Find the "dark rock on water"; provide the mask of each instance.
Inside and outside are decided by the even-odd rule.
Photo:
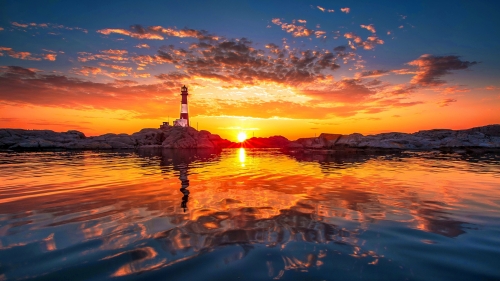
[[[442,150],[446,151],[456,149],[470,149],[475,148],[490,151],[500,151],[500,125],[489,125],[463,130],[455,130],[443,129],[425,130],[410,134],[393,132],[366,136],[356,133],[348,135],[332,134],[322,134],[318,137],[312,138],[303,138],[290,142],[286,148],[290,150],[305,149],[325,149],[340,150],[344,151],[348,149],[363,150]]]
[[[267,138],[253,137],[244,141],[244,142],[240,144],[236,144],[238,147],[243,146],[241,147],[254,148],[282,148],[287,147],[290,142],[288,139],[282,136],[272,136]]]
[[[219,136],[204,130],[199,131],[190,127],[176,127],[170,126],[159,129],[146,128],[130,135],[126,134],[106,134],[94,137],[87,137],[81,132],[73,130],[59,133],[47,130],[0,129],[0,149],[26,149],[31,150],[54,149],[97,150],[114,149],[134,149],[142,147],[151,147],[179,149],[190,149],[194,148],[213,149],[232,147],[265,148],[283,148],[287,150],[313,149],[320,150],[333,150],[346,152],[363,150],[368,151],[391,150],[434,150],[451,151],[459,149],[470,151],[500,151],[500,125],[490,125],[464,130],[455,130],[443,129],[425,130],[410,134],[396,132],[365,136],[358,133],[347,135],[322,133],[319,137],[309,138],[301,138],[291,142],[283,136],[274,136],[267,138],[251,138],[242,143],[234,143]]]
[[[48,130],[0,129],[0,148],[4,149],[31,150],[56,149],[83,150],[135,149],[141,147],[186,148],[224,148],[229,146],[233,143],[207,131],[198,131],[193,128],[175,127],[169,127],[161,129],[144,129],[131,135],[125,134],[114,134],[110,133],[94,137],[87,137],[81,132],[73,130],[60,133]]]

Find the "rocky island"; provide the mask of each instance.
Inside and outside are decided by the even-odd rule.
[[[0,129],[0,148],[5,149],[17,150],[30,149],[57,149],[82,150],[134,149],[144,147],[158,147],[178,149],[191,148],[224,148],[230,146],[231,142],[207,131],[203,130],[198,131],[190,127],[181,127],[169,126],[171,127],[160,129],[144,129],[130,135],[126,134],[113,134],[111,133],[93,137],[87,137],[81,132],[74,130],[60,133],[48,130]]]
[[[364,135],[357,133],[347,135],[322,133],[318,137],[310,138],[302,138],[292,141],[280,136],[274,136],[267,138],[251,138],[241,143],[235,143],[204,130],[199,131],[191,127],[168,126],[158,129],[144,129],[130,135],[126,134],[108,134],[92,137],[87,137],[81,132],[73,130],[60,133],[48,130],[0,129],[0,149],[9,150],[47,150],[54,149],[77,150],[93,150],[134,149],[151,147],[177,149],[218,149],[232,147],[263,148],[279,148],[289,151],[310,150],[354,152],[361,151],[399,150],[437,150],[500,151],[500,125],[488,125],[464,130],[437,129],[420,131],[415,133],[384,133],[373,135]]]

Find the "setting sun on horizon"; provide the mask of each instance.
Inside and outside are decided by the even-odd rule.
[[[247,136],[245,132],[239,132],[237,136],[238,143],[239,141],[240,143],[245,141],[247,138]]]

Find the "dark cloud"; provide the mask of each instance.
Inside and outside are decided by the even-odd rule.
[[[317,51],[309,50],[303,51],[282,49],[274,44],[269,44],[263,49],[257,49],[249,39],[242,38],[222,41],[202,42],[193,45],[187,50],[170,46],[165,46],[161,48],[156,56],[158,60],[174,64],[188,76],[219,80],[225,82],[235,84],[242,83],[247,84],[255,84],[259,82],[272,82],[289,85],[297,85],[301,83],[313,82],[317,79],[322,79],[326,77],[325,70],[334,70],[340,67],[337,61],[340,55],[325,51]],[[203,44],[201,50],[196,48]]]
[[[423,86],[435,86],[440,85],[445,83],[445,81],[440,79],[443,75],[450,74],[452,70],[459,70],[466,69],[473,65],[478,63],[475,61],[470,62],[468,61],[462,61],[459,56],[435,56],[426,54],[421,56],[417,59],[408,63],[410,65],[419,67],[417,73],[410,82],[416,84]]]
[[[390,73],[390,71],[386,70],[372,70],[370,71],[364,71],[356,74],[356,77],[360,78],[373,77],[377,77],[386,75]]]

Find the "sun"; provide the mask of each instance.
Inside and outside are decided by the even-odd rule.
[[[240,132],[237,137],[238,141],[241,142],[245,141],[247,138],[247,136],[245,132]]]

